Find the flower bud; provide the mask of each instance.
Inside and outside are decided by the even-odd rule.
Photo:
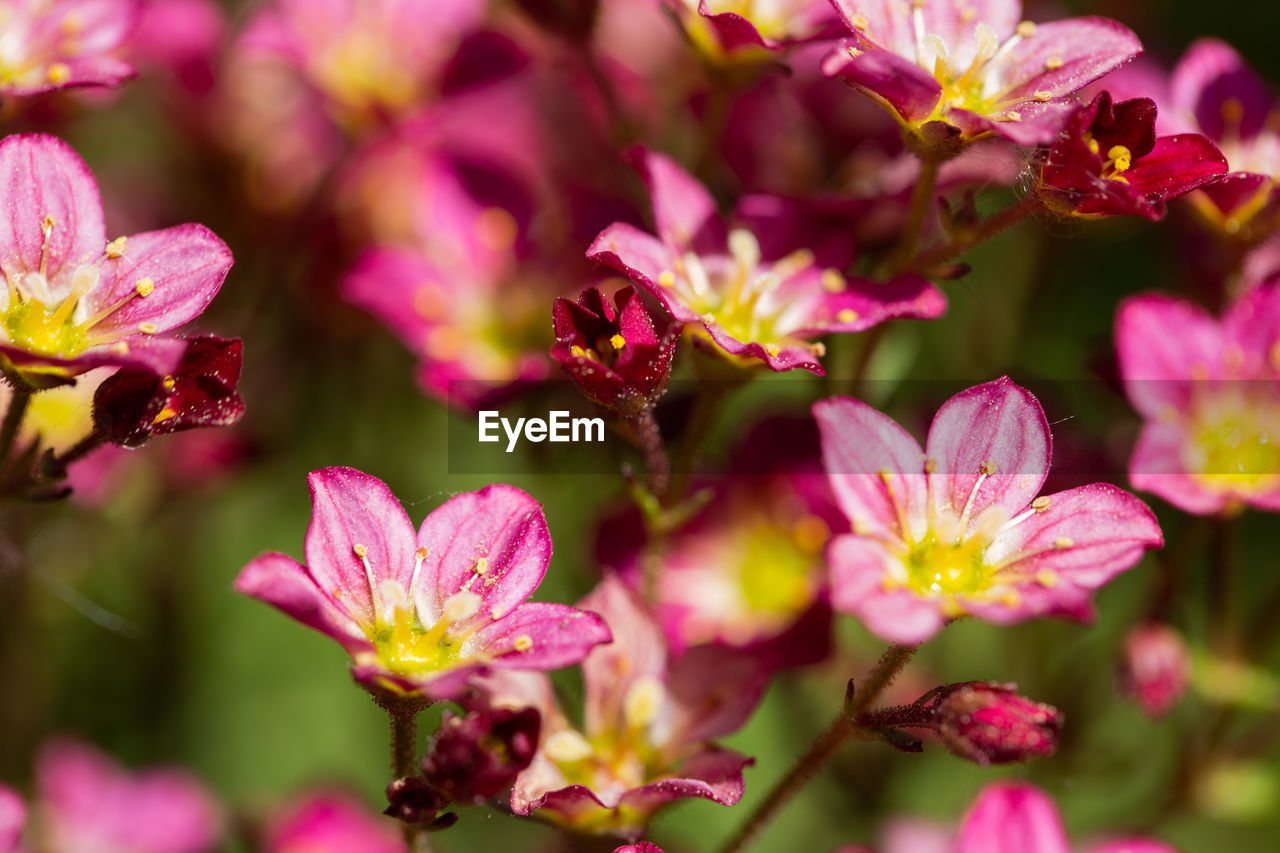
[[[425,776],[431,785],[459,804],[480,804],[495,796],[511,784],[519,773],[530,765],[537,748],[540,726],[540,715],[534,708],[525,708],[520,710],[502,709],[472,711],[463,716],[446,714],[422,763]]]
[[[1063,719],[1061,713],[1051,706],[1033,701],[1016,693],[1016,685],[985,682],[964,682],[945,687],[936,700],[936,730],[943,744],[956,755],[983,765],[1013,762],[1052,755],[1055,750]]]
[[[426,779],[420,776],[412,776],[393,780],[387,787],[386,792],[389,805],[383,813],[406,824],[425,826],[433,830],[446,828],[456,822],[456,814],[442,814],[450,800],[434,789]]]
[[[1181,634],[1170,626],[1159,623],[1149,623],[1133,628],[1125,638],[1122,654],[1120,684],[1122,692],[1133,700],[1146,715],[1154,719],[1163,716],[1178,702],[1187,688],[1191,675],[1191,657]]]

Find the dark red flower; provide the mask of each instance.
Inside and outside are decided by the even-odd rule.
[[[1165,203],[1227,173],[1227,160],[1206,137],[1192,133],[1155,137],[1156,103],[1148,97],[1113,103],[1109,92],[1103,92],[1073,113],[1061,135],[1050,145],[1039,162],[1035,191],[1049,209],[1062,214],[1086,217],[1133,215],[1156,221],[1165,215]]]
[[[199,336],[188,340],[179,366],[173,374],[164,376],[139,368],[124,368],[100,384],[94,396],[94,417],[97,428],[110,443],[128,447],[140,446],[153,436],[201,427],[222,426],[236,422],[244,412],[244,402],[236,390],[243,361],[243,343],[238,339],[225,339],[213,336]]]
[[[519,773],[529,766],[537,749],[540,730],[540,714],[535,708],[474,710],[463,716],[446,714],[422,763],[426,779],[434,787],[459,804],[482,804],[511,785]]]
[[[982,765],[1016,762],[1054,754],[1063,721],[1062,713],[1051,706],[1023,697],[1016,692],[1016,685],[985,682],[964,682],[944,687],[933,702],[936,712],[936,730],[941,741],[954,754]]]
[[[669,375],[681,328],[680,324],[649,311],[633,287],[619,289],[612,305],[597,287],[585,289],[576,303],[564,298],[555,299],[553,321],[557,342],[551,349],[551,357],[559,362],[572,380],[589,399],[626,417],[636,415],[662,394]]]

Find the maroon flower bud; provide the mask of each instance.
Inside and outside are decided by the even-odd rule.
[[[201,336],[186,340],[187,346],[179,366],[173,375],[163,377],[144,369],[124,368],[101,383],[94,396],[94,418],[97,429],[108,442],[128,447],[138,447],[152,436],[200,427],[230,425],[243,415],[244,404],[236,389],[242,366],[243,346],[239,339],[225,339],[212,336]]]
[[[1149,98],[1137,98],[1113,104],[1109,93],[1101,92],[1092,102],[1079,108],[1068,121],[1061,135],[1054,141],[1033,168],[1038,169],[1035,191],[1047,208],[1058,213],[1085,217],[1133,215],[1156,221],[1164,216],[1166,201],[1186,193],[1227,173],[1227,160],[1209,140],[1197,133],[1155,137],[1156,104]]]
[[[644,409],[661,394],[668,379],[681,326],[670,319],[651,314],[632,286],[619,289],[615,297],[616,307],[607,300],[598,288],[592,287],[583,292],[576,303],[560,297],[554,303],[553,320],[557,342],[549,354],[559,363],[585,396],[625,417],[632,417]]]
[[[1051,706],[1033,701],[1016,693],[1016,685],[985,682],[966,682],[946,686],[934,699],[936,730],[940,739],[952,753],[982,765],[1014,762],[1053,755],[1064,718],[1059,711]]]
[[[432,829],[444,829],[456,822],[457,816],[451,813],[441,814],[450,803],[449,799],[434,789],[426,779],[420,776],[413,776],[393,780],[388,786],[386,792],[389,805],[383,813],[406,824],[426,826]]]
[[[1191,675],[1191,660],[1189,651],[1180,633],[1170,626],[1159,623],[1149,623],[1133,628],[1125,638],[1121,663],[1120,684],[1122,692],[1134,700],[1145,714],[1154,719],[1163,716],[1180,700],[1188,685]]]
[[[471,711],[464,716],[446,714],[422,763],[426,780],[458,804],[481,804],[510,786],[520,772],[530,765],[537,748],[540,728],[540,715],[534,708]]]

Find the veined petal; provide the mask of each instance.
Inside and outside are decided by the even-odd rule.
[[[1121,375],[1127,395],[1135,408],[1148,419],[1162,417],[1171,406],[1174,411],[1185,411],[1192,378],[1209,379],[1220,375],[1223,358],[1223,334],[1218,322],[1203,309],[1191,303],[1156,294],[1147,294],[1127,299],[1120,305],[1115,326],[1115,341]]]
[[[664,155],[642,149],[633,149],[632,156],[638,170],[649,189],[658,235],[667,246],[678,252],[691,251],[698,254],[724,251],[727,231],[712,197],[705,187],[673,160]]]
[[[370,645],[363,631],[350,613],[346,611],[344,600],[319,587],[307,568],[286,555],[272,552],[257,557],[242,569],[235,581],[234,588],[239,592],[269,604],[298,621],[335,639],[352,653],[369,649]]]
[[[844,281],[842,290],[834,293],[823,292],[807,319],[811,324],[796,330],[792,333],[804,336],[828,332],[856,332],[865,330],[890,319],[903,318],[932,319],[944,314],[948,303],[944,294],[929,281],[917,275],[905,275],[883,283],[860,278],[849,278]]]
[[[1059,135],[1070,116],[1080,105],[1072,99],[1065,98],[1046,102],[1026,101],[1018,104],[1012,109],[990,116],[958,108],[952,109],[947,113],[947,122],[959,128],[966,136],[975,137],[983,133],[992,133],[1020,146],[1034,146],[1050,143]]]
[[[856,616],[871,633],[890,642],[912,645],[924,642],[944,626],[946,619],[937,605],[911,591],[892,588],[886,584],[890,562],[900,559],[890,554],[879,542],[851,534],[836,537],[828,547],[828,561],[831,568],[831,601],[836,609]]]
[[[1029,785],[1014,783],[996,783],[986,787],[971,807],[961,826],[954,853],[1069,853],[1070,848],[1055,804],[1041,791]]]
[[[808,370],[820,376],[825,374],[813,348],[802,343],[784,341],[780,344],[740,340],[732,335],[719,323],[702,321],[708,335],[718,348],[732,355],[761,359],[771,369],[778,372],[799,368]]]
[[[440,613],[446,599],[464,589],[481,596],[480,612],[485,619],[500,619],[521,604],[540,584],[550,560],[553,545],[540,504],[524,491],[508,485],[494,484],[478,491],[458,494],[427,515],[417,535],[417,545],[426,549],[416,592],[418,604],[431,613]]]
[[[1047,92],[1053,99],[1070,95],[1140,54],[1142,46],[1136,35],[1122,24],[1107,18],[1092,16],[1054,21],[1038,25],[1033,36],[1021,40],[1010,52],[1003,72],[1001,100],[1012,102],[1032,100],[1038,92]]]
[[[312,501],[312,517],[306,535],[304,549],[309,569],[318,586],[334,597],[341,597],[352,615],[363,622],[362,627],[374,624],[376,599],[373,592],[386,580],[394,580],[408,587],[415,559],[415,544],[412,525],[404,508],[382,481],[352,468],[331,467],[309,473],[308,480]]]
[[[494,655],[490,664],[496,668],[550,670],[581,662],[594,646],[611,642],[612,638],[608,627],[599,615],[566,605],[551,603],[523,603],[505,616],[481,628],[473,640],[486,655]]]
[[[936,79],[914,62],[889,51],[872,48],[851,56],[846,52],[843,57],[835,53],[825,67],[826,72],[864,89],[884,99],[905,122],[915,122],[925,119],[932,113],[942,95],[942,88]]]
[[[594,649],[583,662],[582,670],[585,694],[584,704],[585,730],[588,735],[610,730],[621,717],[625,698],[632,684],[639,678],[665,679],[667,665],[666,643],[659,625],[640,599],[617,577],[609,575],[578,603],[578,607],[598,613],[608,625],[613,641]]]
[[[1220,512],[1229,502],[1230,492],[1210,489],[1186,472],[1184,458],[1187,443],[1191,440],[1182,424],[1151,420],[1144,425],[1129,459],[1129,481],[1134,489],[1157,495],[1185,512],[1202,515]]]
[[[1028,391],[1005,377],[960,392],[943,405],[933,419],[926,444],[926,454],[937,464],[930,476],[934,505],[940,509],[948,507],[959,516],[968,505],[971,525],[988,506],[999,505],[1012,515],[1026,507],[1039,491],[1049,470],[1051,438],[1048,424],[1038,400]]]
[[[53,297],[61,298],[69,291],[71,270],[81,263],[101,256],[106,242],[101,201],[96,180],[80,156],[67,143],[42,133],[7,136],[0,143],[0,243],[0,264],[9,276],[19,280],[27,272],[40,270],[43,255]],[[46,249],[45,230],[46,216],[50,222]]]
[[[737,731],[747,720],[755,709],[770,681],[771,671],[751,652],[713,644],[703,644],[689,650],[673,663],[668,674],[667,687],[675,708],[675,719],[671,721],[673,733],[670,744],[692,744],[711,740]]]
[[[837,397],[815,403],[812,409],[819,428],[825,470],[839,506],[855,530],[873,536],[906,539],[923,534],[926,517],[925,456],[916,440],[890,417],[855,399]]]
[[[660,284],[663,272],[674,272],[677,258],[670,247],[653,236],[625,223],[613,223],[597,236],[586,252],[587,258],[615,269],[646,289],[656,298],[678,319],[684,322],[697,321],[698,315],[670,296]]]
[[[128,301],[93,328],[102,332],[138,327],[142,323],[152,323],[160,333],[177,328],[198,316],[216,295],[233,263],[231,252],[223,241],[202,225],[189,224],[128,236],[124,255],[117,259],[108,259],[102,266],[98,285],[86,300],[89,315],[95,314],[131,296]],[[143,296],[139,282],[149,282],[151,286]]]

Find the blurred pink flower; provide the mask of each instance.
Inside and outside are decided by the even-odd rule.
[[[716,58],[743,48],[764,48],[775,50],[791,44],[837,35],[840,31],[838,20],[829,0],[667,0],[667,5],[676,13],[695,43]]]
[[[1179,702],[1190,683],[1192,675],[1192,660],[1185,639],[1174,627],[1162,623],[1151,622],[1134,627],[1126,634],[1122,650],[1120,684],[1123,692],[1133,699],[1147,716],[1155,719],[1163,716]]]
[[[334,467],[309,474],[313,513],[305,544],[307,567],[280,553],[265,553],[246,566],[235,581],[236,590],[271,604],[297,620],[336,639],[352,654],[354,678],[370,689],[399,694],[420,694],[434,700],[457,698],[471,677],[486,669],[553,669],[579,662],[593,646],[610,641],[608,629],[598,615],[561,604],[524,602],[543,580],[551,555],[551,540],[540,505],[522,490],[502,484],[455,496],[429,514],[416,535],[403,507],[382,481],[354,469]]]
[[[9,788],[0,785],[0,853],[20,853],[20,837],[27,818],[27,812],[25,804],[18,794]]]
[[[178,84],[179,90],[188,101],[203,98],[211,93],[216,83],[217,64],[227,29],[224,11],[215,0],[147,0],[137,27],[128,42],[130,54],[150,74],[152,70],[163,70]]]
[[[710,193],[674,161],[660,154],[637,150],[634,157],[651,194],[657,237],[625,223],[614,223],[597,236],[586,255],[621,272],[651,293],[673,316],[731,358],[750,363],[758,358],[775,371],[802,368],[823,374],[818,358],[826,350],[812,339],[831,332],[859,332],[896,317],[935,318],[945,310],[945,298],[930,283],[915,275],[902,276],[887,284],[846,277],[838,270],[819,266],[811,247],[794,246],[791,255],[766,263],[757,235],[743,227],[730,228],[720,217]]]
[[[637,838],[658,810],[681,798],[700,797],[725,805],[736,804],[743,792],[742,770],[752,759],[709,742],[740,727],[758,702],[768,677],[750,658],[707,645],[691,651],[677,661],[670,661],[660,629],[632,592],[616,579],[608,578],[578,604],[603,614],[615,641],[592,651],[582,664],[585,695],[582,729],[575,727],[558,705],[550,682],[544,675],[497,672],[481,682],[485,699],[496,707],[536,707],[542,715],[541,742],[533,763],[517,778],[510,801],[514,813],[531,814],[577,831]]]
[[[1020,20],[1021,3],[1016,0],[976,0],[964,3],[913,3],[908,0],[832,0],[852,37],[825,61],[826,71],[875,96],[924,146],[950,146],[993,133],[1025,146],[1052,142],[1077,104],[1069,95],[1136,56],[1143,49],[1135,34],[1119,23],[1100,17],[1073,18],[1039,25]]]
[[[1162,545],[1162,536],[1152,512],[1136,497],[1109,484],[1097,483],[1037,497],[1050,465],[1050,430],[1040,404],[1031,393],[1004,377],[959,393],[944,404],[933,419],[925,449],[894,420],[859,401],[842,397],[821,401],[813,406],[822,437],[825,466],[832,488],[854,531],[835,538],[828,549],[834,607],[857,616],[872,633],[895,643],[914,644],[927,640],[949,620],[968,614],[1002,625],[1048,614],[1084,620],[1092,617],[1091,593],[1140,560],[1144,549]]]
[[[612,853],[663,853],[662,849],[654,844],[646,842],[639,842],[641,843],[622,846],[615,849]]]
[[[1280,509],[1280,302],[1280,280],[1254,286],[1227,309],[1220,321],[1190,302],[1154,294],[1133,297],[1121,304],[1116,320],[1115,337],[1121,375],[1130,402],[1146,420],[1129,461],[1129,477],[1134,488],[1156,494],[1188,513],[1207,514],[1238,510],[1247,505],[1271,511]]]
[[[374,814],[345,794],[321,792],[309,795],[286,806],[273,815],[264,834],[263,853],[405,853],[406,848],[395,821]]]
[[[14,135],[0,141],[0,171],[9,177],[0,189],[0,206],[9,216],[0,227],[0,262],[8,287],[0,292],[0,360],[37,385],[62,384],[74,375],[101,365],[135,366],[166,375],[177,367],[187,343],[167,333],[197,317],[218,291],[233,261],[228,247],[204,226],[191,224],[107,240],[97,184],[82,159],[63,141],[45,135]]]
[[[7,4],[0,20],[0,96],[26,96],[75,87],[112,87],[135,77],[135,68],[119,56],[137,20],[141,4],[138,0],[20,0]]]
[[[56,740],[42,747],[36,770],[36,820],[40,837],[35,849],[57,853],[82,853],[99,850],[126,850],[130,853],[201,853],[212,849],[221,837],[221,820],[218,806],[201,783],[185,770],[177,768],[153,768],[130,774],[105,755],[87,745],[68,740]]]

